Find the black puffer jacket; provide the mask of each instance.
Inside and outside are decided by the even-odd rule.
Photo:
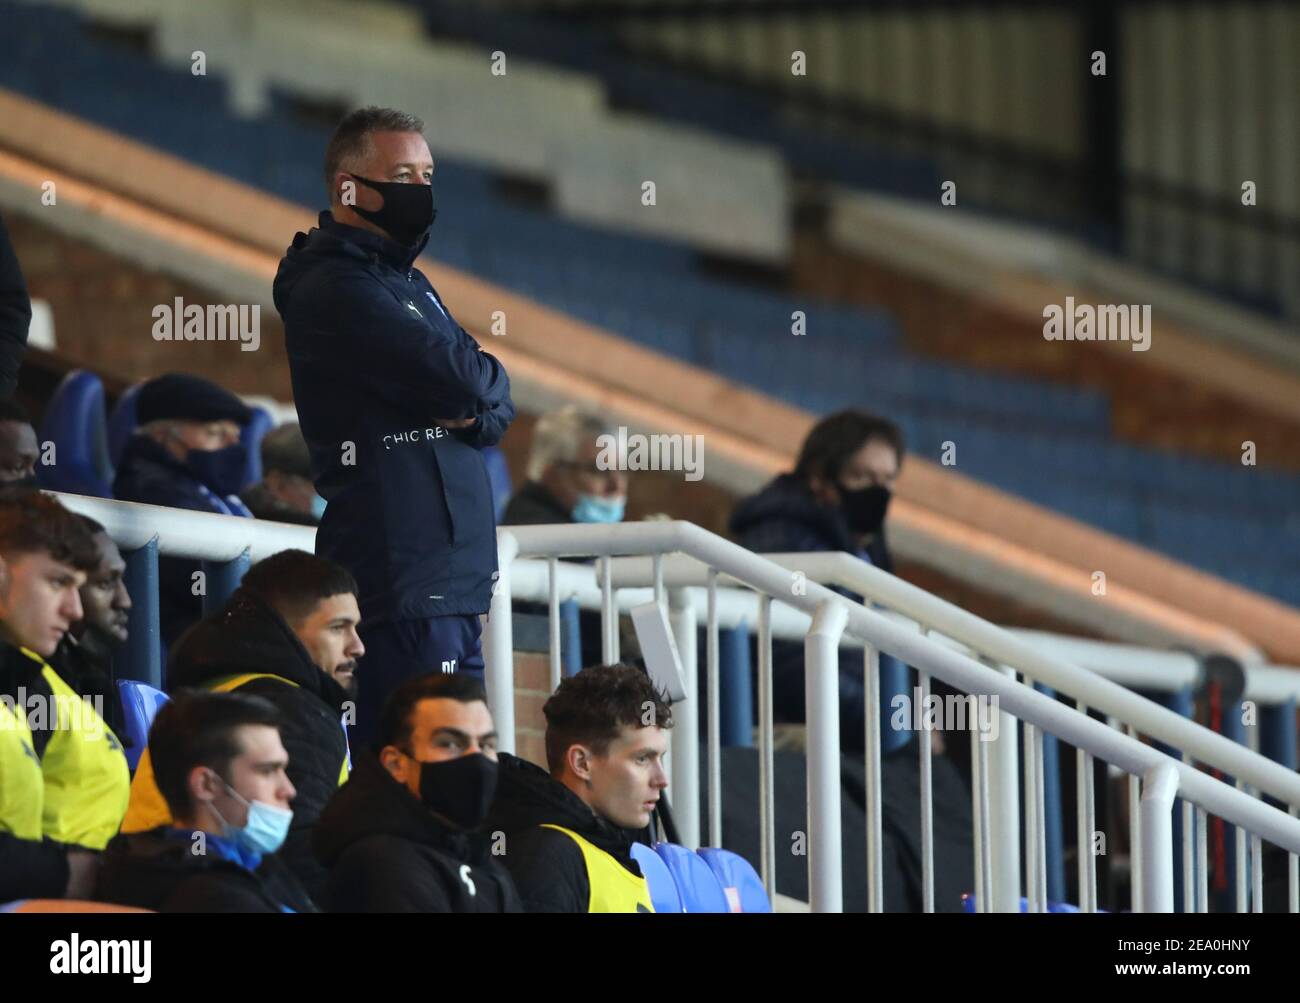
[[[530,480],[525,483],[509,501],[501,519],[501,525],[519,525],[564,524],[573,522],[570,512],[566,511],[558,499],[543,485],[536,481]]]
[[[347,752],[341,720],[347,695],[341,686],[317,666],[282,617],[250,589],[241,586],[219,612],[197,624],[177,642],[167,670],[168,692],[186,688],[208,688],[227,676],[249,673],[269,673],[279,678],[255,679],[238,688],[240,693],[262,696],[277,706],[284,718],[280,736],[289,756],[288,775],[297,792],[292,804],[294,819],[280,856],[314,897],[326,878],[311,850],[311,831],[322,809],[338,789],[340,774]]]
[[[391,777],[373,753],[358,756],[352,776],[323,812],[316,827],[314,843],[318,857],[329,869],[329,879],[321,903],[328,912],[427,912],[438,913],[517,912],[524,911],[509,873],[493,859],[489,838],[455,828],[427,808],[405,787]]]
[[[560,825],[576,833],[612,856],[632,874],[642,874],[630,851],[639,834],[620,828],[597,814],[567,788],[532,763],[502,752],[499,756],[500,773],[496,797],[482,831],[504,833],[508,850],[502,857],[529,912],[587,913],[591,889],[582,850],[567,834],[540,827],[544,824]]]
[[[105,851],[95,893],[96,900],[164,912],[251,913],[318,912],[315,906],[291,871],[275,855],[263,857],[254,871],[220,853],[218,837],[208,836],[207,852],[196,854],[193,835],[163,826],[140,833],[119,835],[112,840]]]

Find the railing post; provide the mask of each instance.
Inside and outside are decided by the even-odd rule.
[[[116,672],[116,677],[138,680],[157,689],[163,689],[160,624],[158,562],[158,541],[156,537],[136,549],[122,553],[125,562],[124,583],[133,604],[128,614],[128,637],[123,654],[123,664]]]
[[[576,675],[583,667],[582,660],[582,640],[579,602],[571,597],[560,604],[562,670],[565,677]]]
[[[517,538],[511,532],[498,530],[498,570],[483,636],[483,650],[488,703],[499,737],[499,750],[514,754],[516,748],[513,670],[513,639],[512,602],[510,578],[511,568],[519,549]]]
[[[981,733],[978,740],[987,744],[989,784],[988,792],[992,899],[988,907],[989,912],[1019,912],[1020,886],[1020,788],[1017,719],[997,708],[997,732],[995,738]],[[972,698],[969,725],[973,731],[980,727],[977,698]],[[1015,679],[1015,670],[990,665],[1005,676]],[[1026,811],[1033,810],[1031,795],[1026,793]],[[922,733],[922,741],[930,736]]]
[[[1178,771],[1171,763],[1165,762],[1150,768],[1144,776],[1140,806],[1143,861],[1142,888],[1142,911],[1170,913],[1174,912],[1174,866],[1172,813],[1179,782]]]
[[[843,911],[842,882],[839,705],[839,644],[848,617],[842,603],[823,602],[817,609],[805,641],[808,820],[807,844],[811,911],[815,913],[838,913]]]
[[[1044,793],[1046,836],[1047,876],[1046,896],[1049,901],[1060,902],[1066,899],[1066,885],[1064,851],[1063,822],[1059,745],[1056,735],[1045,733],[1043,737]],[[1052,699],[1057,695],[1050,687],[1035,683],[1035,689]]]
[[[720,662],[719,671],[721,743],[723,747],[752,748],[755,713],[750,651],[750,629],[743,623],[736,627],[719,631]]]
[[[697,684],[697,619],[694,606],[684,588],[673,588],[668,591],[670,620],[681,663],[686,699],[673,707],[672,752],[671,777],[673,814],[683,845],[693,849],[700,847],[700,799],[699,688]]]
[[[246,549],[230,561],[201,561],[201,567],[204,578],[204,593],[202,597],[202,611],[204,617],[210,616],[221,609],[236,589],[251,564],[249,551]]]

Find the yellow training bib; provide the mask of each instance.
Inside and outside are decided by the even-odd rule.
[[[41,762],[35,751],[26,719],[26,709],[15,705],[12,709],[6,701],[0,701],[0,830],[22,839],[39,841],[42,837],[42,817],[44,801],[44,783]]]
[[[542,827],[562,832],[575,841],[583,855],[590,887],[590,896],[587,911],[591,913],[612,913],[655,912],[645,878],[633,875],[611,855],[573,831],[558,825],[546,824]]]
[[[41,674],[52,692],[53,704],[46,726],[52,729],[41,759],[44,784],[43,835],[55,841],[101,850],[117,832],[129,802],[130,772],[121,744],[88,700],[83,699],[47,664],[33,652],[21,648],[25,654],[42,664]]]

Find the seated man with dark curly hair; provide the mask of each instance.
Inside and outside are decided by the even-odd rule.
[[[542,709],[547,720],[546,747],[549,772],[516,757],[501,753],[497,795],[485,829],[504,834],[504,852],[501,859],[513,877],[529,912],[653,912],[646,881],[630,852],[637,832],[648,826],[668,781],[664,760],[672,721],[669,703],[640,669],[625,665],[590,667],[563,681]]]

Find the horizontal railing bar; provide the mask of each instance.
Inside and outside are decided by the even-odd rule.
[[[1178,770],[1180,792],[1190,801],[1285,848],[1300,849],[1300,824],[1284,813],[1170,757],[976,661],[925,638],[809,579],[792,589],[791,570],[688,522],[665,521],[615,526],[579,526],[573,525],[504,527],[498,532],[516,537],[521,555],[665,554],[683,552],[739,582],[812,614],[822,601],[843,602],[848,608],[848,632],[969,694],[997,696],[1003,710],[1138,776],[1167,761]],[[1079,679],[1100,698],[1086,701],[1108,713],[1123,714],[1123,708],[1135,709],[1129,720],[1140,734],[1154,736],[1201,759],[1207,746],[1238,776],[1257,775],[1288,804],[1300,803],[1300,778],[1213,733],[1202,735],[1182,717],[1097,676],[1038,653],[992,625],[959,611],[982,630],[970,645],[983,654],[1035,677],[1021,662],[1050,669],[1039,681],[1065,693],[1075,688],[1068,683]],[[981,643],[984,637],[1010,652],[1010,657]]]
[[[1254,786],[1288,804],[1300,804],[1300,775],[1094,672],[1090,672],[1039,649],[1026,640],[845,553],[788,553],[759,555],[792,572],[803,571],[809,592],[823,582],[842,587],[881,603],[910,620],[930,628],[936,641],[948,637],[1053,689],[1134,726],[1140,734],[1152,737],[1232,775],[1243,777]],[[675,584],[693,584],[703,566],[687,557],[665,562],[665,572]],[[614,561],[615,578],[630,585],[637,582],[645,571],[640,561]],[[1262,675],[1266,686],[1275,686],[1283,668]],[[1259,667],[1248,666],[1247,673],[1259,673]]]

